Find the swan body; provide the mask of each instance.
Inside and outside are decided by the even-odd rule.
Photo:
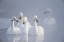
[[[32,27],[30,23],[28,22],[29,27]]]
[[[50,19],[47,18],[45,19],[43,24],[46,25],[55,25],[56,23],[55,19],[54,18],[50,18]]]
[[[21,34],[21,32],[19,28],[17,27],[16,26],[14,30],[11,29],[11,27],[7,30],[7,34]]]
[[[44,35],[44,31],[43,27],[39,26],[36,26],[39,28],[35,29],[33,28],[35,27],[33,27],[29,29],[29,34],[32,35],[38,35],[36,36],[40,35]]]
[[[38,31],[40,35],[43,34],[44,34],[44,30],[43,27],[39,26],[38,25],[38,30],[40,31]]]
[[[11,21],[11,27],[9,29],[8,27],[7,34],[21,34],[21,30],[17,27],[15,27],[14,22],[14,21],[18,22],[17,17],[16,19],[15,15]]]
[[[51,18],[52,13],[51,15],[51,9],[47,9],[44,14],[49,13],[50,13],[49,17],[44,20],[43,24],[46,25],[56,25],[56,20],[53,18]]]
[[[43,35],[44,34],[44,30],[43,27],[39,26],[37,26],[38,19],[36,15],[34,17],[34,26],[30,28],[29,29],[29,34],[32,35]]]

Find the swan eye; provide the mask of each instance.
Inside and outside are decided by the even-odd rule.
[[[15,18],[14,17],[14,19],[15,19]]]

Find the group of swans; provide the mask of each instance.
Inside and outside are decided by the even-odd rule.
[[[23,13],[20,13],[19,19],[21,20],[19,22],[16,26],[16,28],[14,24],[15,21],[18,22],[18,19],[14,16],[11,20],[11,27],[9,29],[8,27],[7,34],[24,34],[22,33],[33,35],[40,35],[44,34],[44,28],[40,26],[37,25],[38,19],[37,15],[35,15],[33,19],[34,20],[33,24],[34,23],[33,27],[29,22],[26,16],[25,18],[23,15]],[[50,17],[45,19],[43,24],[46,25],[52,25],[56,24],[56,22],[54,18],[51,18],[51,14],[50,15]],[[51,10],[52,9],[47,9],[44,14],[48,13],[51,13]]]
[[[14,16],[12,20],[11,21],[11,27],[7,30],[7,34],[22,34],[23,33],[33,35],[40,35],[44,34],[44,30],[43,27],[39,26],[37,26],[38,19],[36,15],[34,17],[34,26],[32,27],[28,21],[27,17],[25,17],[23,18],[23,22],[21,24],[21,21],[18,23],[16,27],[15,27],[14,23],[15,21],[18,22],[18,19]],[[30,26],[31,26],[31,27],[30,28]]]

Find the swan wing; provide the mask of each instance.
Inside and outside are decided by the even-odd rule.
[[[43,23],[45,25],[49,24],[48,23],[48,18],[46,18]]]
[[[21,30],[17,27],[15,27],[14,32],[17,34],[21,34]]]
[[[52,24],[56,24],[56,20],[53,18],[51,18],[51,22]]]
[[[46,18],[43,23],[45,25],[55,25],[56,23],[55,19],[53,18],[49,18],[51,19]]]
[[[28,21],[28,26],[31,27],[31,25]]]
[[[44,28],[40,26],[38,26],[38,30],[39,34],[44,34]]]
[[[7,34],[21,34],[21,32],[19,28],[17,27],[16,27],[12,30],[11,26],[9,29],[8,27]]]
[[[12,29],[10,28],[12,27],[8,28],[7,33],[8,34],[12,34]]]
[[[44,30],[42,26],[38,26],[38,29],[40,29]]]

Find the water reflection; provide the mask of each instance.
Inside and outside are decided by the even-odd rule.
[[[45,34],[44,38],[45,36],[44,42],[53,42],[54,38],[55,33],[54,35],[55,31],[56,33],[56,27],[58,26],[55,25],[53,26],[44,26],[44,34],[45,32],[44,36]]]
[[[28,42],[28,34],[24,34],[22,35],[21,36],[21,42]]]
[[[8,40],[12,42],[20,42],[21,35],[7,35]]]
[[[38,36],[33,36],[29,35],[29,42],[43,42],[44,39],[44,35]]]
[[[44,38],[44,36],[43,35],[39,36],[32,36],[27,34],[23,34],[21,35],[7,35],[8,40],[11,42],[43,42]]]
[[[57,25],[53,25],[55,26],[44,26],[45,31],[46,30],[53,31],[56,29]]]

